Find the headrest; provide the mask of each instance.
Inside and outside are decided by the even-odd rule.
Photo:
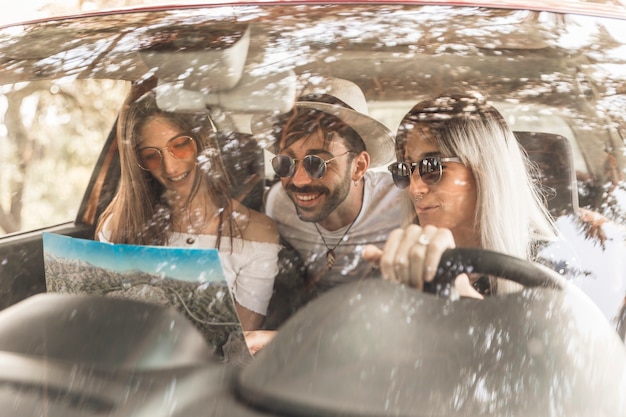
[[[571,145],[566,137],[557,134],[541,132],[515,131],[515,135],[527,154],[530,160],[536,164],[539,169],[539,177],[534,179],[539,181],[544,192],[550,213],[555,217],[577,212],[579,206],[576,176]]]
[[[231,197],[242,203],[247,207],[261,212],[263,207],[264,181],[264,156],[263,151],[259,144],[252,135],[240,132],[230,131],[228,132],[218,132],[217,139],[220,148],[223,162],[229,176],[231,185],[230,192]]]

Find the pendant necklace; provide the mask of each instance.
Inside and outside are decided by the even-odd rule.
[[[355,218],[350,224],[339,240],[337,242],[332,248],[328,245],[318,226],[315,222],[313,223],[316,229],[322,240],[324,245],[327,249],[326,256],[328,270],[331,270],[334,264],[335,260],[335,250],[344,239],[356,221],[360,213],[360,210]]]
[[[361,205],[357,214],[346,230],[341,237],[333,247],[329,247],[316,222],[313,223],[325,246],[327,250],[326,255],[328,270],[331,270],[334,264],[335,260],[335,250],[343,240],[346,236],[358,218],[360,214],[363,207],[364,190],[361,190]],[[357,184],[355,181],[355,187]]]

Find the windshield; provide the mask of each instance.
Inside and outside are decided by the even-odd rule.
[[[469,362],[492,356],[517,364],[491,377],[468,371],[459,378],[444,375],[419,402],[435,401],[439,391],[457,390],[439,411],[458,415],[464,403],[475,414],[511,409],[535,412],[509,397],[487,401],[505,379],[511,392],[535,392],[522,364],[542,367],[510,347],[527,337],[539,344],[571,315],[582,321],[585,315],[569,307],[581,298],[589,317],[624,341],[626,282],[625,112],[626,71],[624,21],[601,5],[578,13],[437,4],[316,4],[306,3],[160,7],[97,13],[0,28],[0,261],[2,309],[42,292],[92,293],[172,305],[194,322],[217,357],[244,365],[257,358],[245,349],[247,331],[280,331],[302,308],[319,317],[333,310],[354,327],[319,327],[310,316],[297,322],[330,351],[315,351],[294,324],[281,340],[290,360],[306,362],[303,357],[328,354],[337,375],[360,375],[366,382],[391,365],[390,387],[402,361],[353,369],[349,332],[380,325],[379,338],[392,341],[408,328],[383,324],[387,320],[423,323],[425,316],[442,321],[415,332],[468,336],[475,354]],[[423,300],[444,249],[478,248],[524,259],[575,292],[539,289],[526,271],[521,286],[491,272],[474,272],[480,262],[456,272],[468,278],[469,293],[485,302],[478,308],[461,289],[430,289],[452,304],[442,313],[430,298]],[[272,401],[286,401],[281,413],[294,413],[284,392],[309,392],[317,362],[306,363],[278,391],[264,391],[262,379],[278,376],[263,368],[238,385],[241,397],[265,410]],[[398,412],[412,409],[401,391],[397,398],[370,396],[366,390],[342,391],[331,384],[310,394],[328,398],[334,392],[363,404],[347,411],[350,416],[395,400]],[[395,288],[333,292],[339,287],[372,279],[417,291],[408,295]],[[305,412],[350,407],[341,403],[306,403]],[[544,388],[565,383],[565,375],[543,378]],[[353,353],[368,364],[378,350]],[[603,339],[599,329],[592,335],[579,331],[581,340]],[[550,372],[559,374],[560,364],[541,361]],[[505,372],[522,374],[518,386]],[[569,327],[553,337],[567,340]],[[562,352],[576,347],[554,342]],[[257,390],[272,400],[254,400]],[[393,347],[395,358],[406,354]],[[370,307],[382,315],[366,315]],[[560,387],[557,398],[568,397]],[[185,250],[173,254],[163,248]]]

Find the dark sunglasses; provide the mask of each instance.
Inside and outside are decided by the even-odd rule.
[[[275,173],[282,178],[288,178],[294,175],[296,168],[296,162],[301,161],[304,169],[308,176],[312,179],[320,179],[325,175],[327,168],[327,164],[339,157],[352,153],[352,151],[348,151],[340,155],[334,156],[332,158],[325,160],[321,157],[316,155],[308,155],[301,159],[296,159],[286,155],[278,155],[272,158],[271,162]]]
[[[417,162],[396,162],[389,165],[387,169],[391,172],[394,183],[397,187],[403,189],[408,187],[410,183],[410,178],[417,168],[417,170],[420,177],[423,182],[428,185],[433,185],[438,183],[441,179],[443,172],[443,163],[449,162],[462,163],[459,157],[441,157],[435,156],[433,157],[427,157]]]
[[[195,142],[193,138],[189,136],[179,136],[168,141],[166,146],[162,148],[152,147],[145,147],[138,150],[138,162],[140,167],[145,170],[153,170],[161,167],[163,160],[162,149],[166,150],[169,154],[178,159],[185,159],[189,158],[195,154],[197,150]]]

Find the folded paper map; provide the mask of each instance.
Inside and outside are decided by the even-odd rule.
[[[250,357],[246,347],[241,325],[236,312],[234,302],[226,281],[217,249],[182,248],[117,244],[75,238],[44,232],[43,237],[46,284],[47,292],[76,293],[117,297],[172,306],[187,317],[201,332],[218,357],[230,362],[247,361]]]

